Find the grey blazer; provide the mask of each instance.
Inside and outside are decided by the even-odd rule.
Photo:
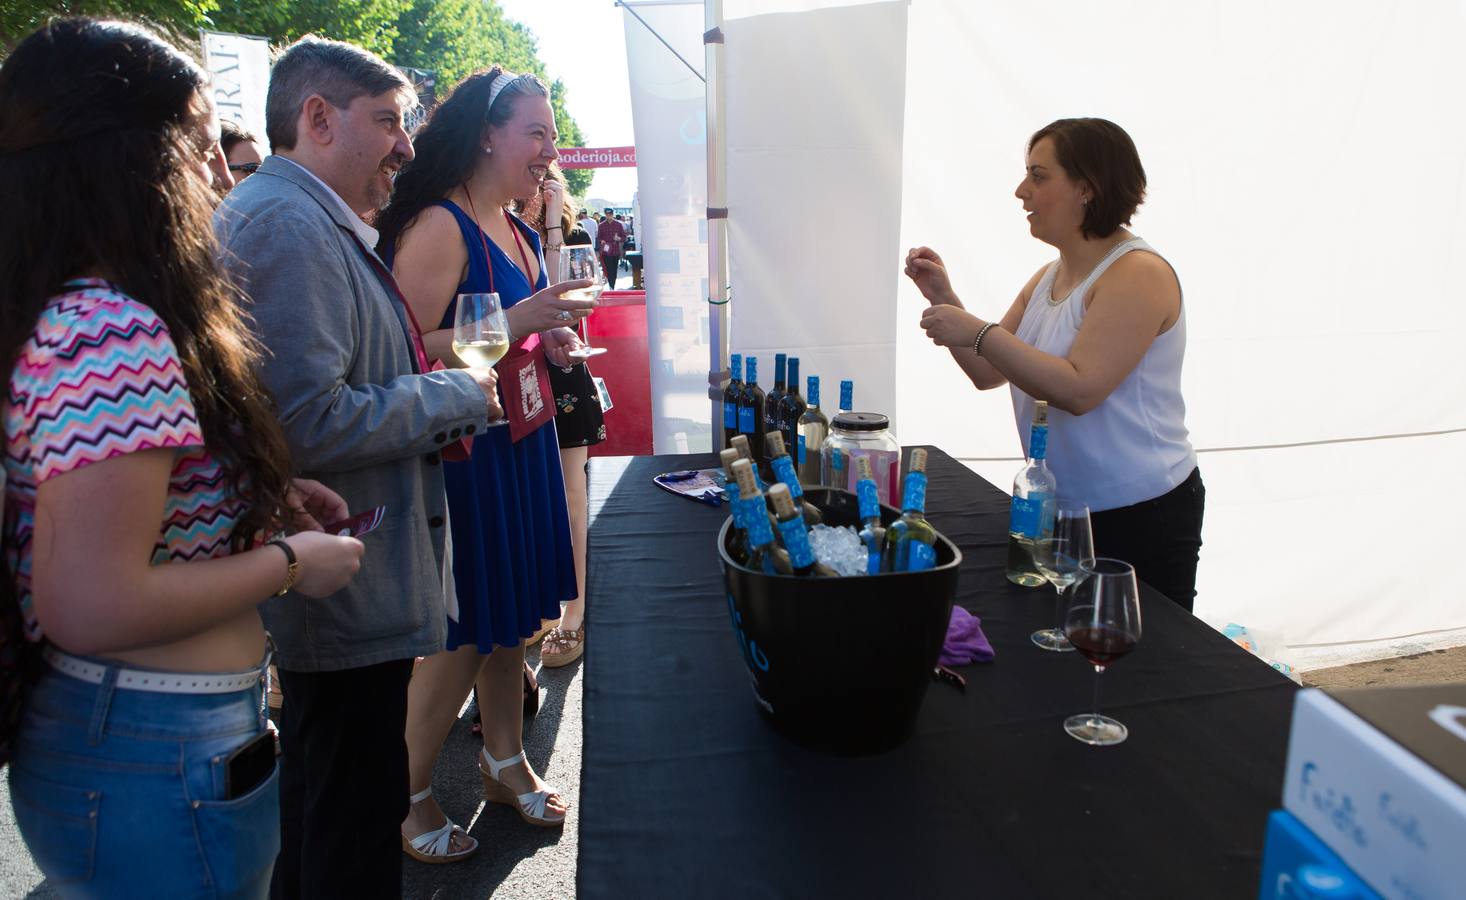
[[[344,498],[353,514],[386,505],[384,524],[365,537],[361,571],[345,589],[319,600],[293,592],[264,602],[260,610],[276,644],[276,662],[287,670],[308,672],[340,670],[435,653],[444,647],[443,570],[451,555],[443,475],[438,450],[446,442],[486,427],[488,403],[474,380],[461,369],[419,375],[406,313],[360,248],[340,200],[293,163],[273,157],[229,195],[214,217],[224,264],[248,295],[257,332],[269,352],[262,376],[275,397],[297,472],[325,483]]]

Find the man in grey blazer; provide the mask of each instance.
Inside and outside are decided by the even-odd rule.
[[[406,695],[414,657],[440,652],[445,638],[444,573],[451,553],[440,451],[501,416],[492,368],[426,372],[414,322],[388,270],[371,250],[378,238],[361,216],[386,204],[396,170],[413,155],[402,117],[416,101],[408,80],[381,59],[349,44],[305,38],[290,47],[275,64],[267,98],[267,132],[274,155],[229,196],[215,217],[225,263],[245,292],[261,338],[271,354],[263,374],[276,399],[296,466],[342,494],[354,514],[385,505],[383,525],[362,538],[366,546],[360,574],[348,587],[323,600],[288,597],[267,602],[261,610],[273,637],[285,700],[281,715],[281,849],[272,886],[272,898],[399,898],[402,856],[399,826],[407,812]]]

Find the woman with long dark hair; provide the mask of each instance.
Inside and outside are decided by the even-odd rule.
[[[521,395],[504,403],[507,414],[526,416],[523,425],[489,429],[474,437],[470,460],[444,463],[454,550],[453,570],[459,618],[448,623],[447,651],[423,661],[410,684],[407,733],[412,804],[403,826],[404,850],[415,858],[438,862],[463,859],[477,844],[446,818],[430,795],[434,760],[468,691],[476,683],[484,727],[480,767],[488,800],[512,805],[527,823],[544,826],[563,825],[566,807],[559,794],[535,775],[522,749],[522,676],[525,642],[578,593],[565,493],[545,363],[564,366],[579,340],[566,325],[595,308],[595,300],[567,300],[562,293],[591,283],[577,280],[549,286],[538,235],[507,209],[515,199],[533,195],[558,153],[548,88],[534,75],[516,76],[496,68],[466,78],[431,116],[414,140],[415,157],[397,176],[393,200],[376,223],[381,233],[379,252],[390,264],[417,321],[429,329],[423,336],[427,354],[449,365],[462,365],[451,349],[456,296],[472,292],[498,292],[506,312],[513,348],[500,366],[500,390],[519,389]]]
[[[6,454],[3,603],[18,605],[28,640],[43,643],[44,664],[31,686],[10,761],[10,787],[18,826],[40,869],[64,895],[120,897],[264,897],[279,842],[274,747],[261,710],[267,639],[255,605],[287,588],[322,597],[346,583],[360,566],[361,542],[308,530],[278,538],[285,525],[318,527],[311,515],[336,517],[345,511],[339,497],[312,482],[292,482],[287,447],[254,367],[260,355],[232,289],[215,267],[209,161],[219,159],[218,128],[202,70],[147,30],[121,23],[62,18],[22,40],[0,68],[0,193],[9,205],[0,229],[0,366],[10,377],[3,410]]]

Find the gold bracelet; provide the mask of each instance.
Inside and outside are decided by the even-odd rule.
[[[550,245],[546,245],[544,249],[547,252],[558,252],[563,248],[564,244]]]
[[[291,590],[299,576],[299,565],[293,549],[282,539],[275,539],[268,542],[266,546],[277,546],[285,553],[288,563],[285,581],[274,596],[282,596]]]

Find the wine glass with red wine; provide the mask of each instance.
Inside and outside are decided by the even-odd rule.
[[[1091,662],[1096,672],[1093,712],[1068,717],[1064,722],[1065,731],[1076,739],[1095,746],[1108,746],[1124,742],[1129,730],[1120,722],[1099,712],[1100,680],[1107,665],[1134,649],[1142,635],[1138,585],[1133,566],[1121,561],[1102,557],[1081,564],[1079,577],[1072,589],[1073,597],[1065,617],[1065,634],[1070,644]]]

